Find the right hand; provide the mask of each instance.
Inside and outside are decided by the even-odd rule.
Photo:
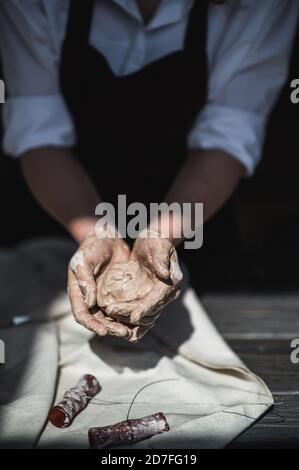
[[[96,307],[96,278],[110,262],[115,262],[128,261],[130,254],[129,248],[122,238],[104,237],[100,237],[92,231],[83,241],[69,263],[68,274],[68,290],[73,314],[76,321],[90,330],[101,336],[108,334],[130,338],[132,332],[130,328],[108,317]]]

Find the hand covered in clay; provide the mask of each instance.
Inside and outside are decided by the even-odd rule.
[[[137,260],[145,271],[149,272],[153,285],[150,291],[144,296],[130,315],[130,323],[134,325],[144,325],[144,328],[140,328],[137,332],[135,331],[132,339],[137,340],[145,334],[153,325],[156,320],[159,316],[162,309],[171,301],[177,298],[181,292],[179,286],[183,276],[179,264],[176,249],[170,240],[156,233],[151,233],[148,231],[146,237],[138,237],[135,241],[131,258]]]
[[[130,256],[130,251],[123,239],[100,234],[90,233],[81,244],[69,263],[68,274],[68,290],[73,314],[77,322],[101,336],[108,334],[124,337],[130,337],[133,331],[125,325],[121,324],[106,316],[96,305],[96,278],[105,268],[110,263],[115,263],[128,261]]]
[[[130,263],[119,263],[115,265],[111,264],[107,270],[99,280],[98,287],[98,303],[107,314],[118,321],[131,324],[132,334],[129,341],[136,342],[153,326],[163,307],[179,295],[179,284],[182,278],[182,273],[179,266],[175,248],[169,239],[160,237],[154,237],[138,238],[134,245]]]

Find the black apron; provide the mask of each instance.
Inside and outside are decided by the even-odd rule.
[[[116,76],[112,71],[105,57],[89,44],[89,34],[95,0],[70,0],[70,8],[65,38],[63,45],[60,66],[61,89],[74,121],[78,142],[75,149],[76,154],[95,182],[104,201],[116,203],[118,194],[126,194],[128,203],[135,201],[146,203],[162,201],[170,185],[187,155],[186,139],[195,118],[206,101],[207,91],[207,0],[196,0],[190,12],[183,50],[174,52],[151,63],[140,70],[125,76]]]

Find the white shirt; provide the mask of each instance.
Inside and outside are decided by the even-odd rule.
[[[299,0],[228,0],[222,5],[210,5],[208,13],[208,36],[209,86],[207,102],[199,114],[188,137],[189,148],[220,149],[226,151],[243,163],[248,175],[252,173],[260,157],[267,117],[287,76],[289,58],[298,15]],[[3,145],[6,152],[16,157],[30,149],[45,145],[72,146],[76,141],[74,126],[60,90],[58,72],[61,45],[64,37],[69,5],[69,0],[0,0],[0,46],[4,69],[4,77],[9,96],[3,107],[5,132]],[[134,72],[151,62],[183,47],[185,34],[192,0],[163,0],[148,25],[144,23],[134,0],[96,0],[89,42],[104,54],[115,74],[124,75]]]

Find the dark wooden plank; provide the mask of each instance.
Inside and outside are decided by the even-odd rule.
[[[299,394],[295,395],[274,395],[275,403],[272,411],[265,415],[261,420],[246,431],[228,446],[228,448],[236,449],[255,448],[269,448],[290,449],[299,448]]]
[[[227,339],[289,339],[299,338],[299,295],[288,293],[282,294],[218,293],[210,293],[201,297],[202,303],[219,330]]]
[[[292,350],[290,347],[290,342],[286,340],[229,340],[228,342],[232,348],[252,371],[258,375],[266,382],[272,393],[289,391],[290,392],[299,391],[299,364],[292,364],[290,357]]]
[[[274,408],[260,420],[233,442],[229,447],[236,448],[294,448],[299,447],[299,364],[296,365],[291,362],[290,357],[291,350],[289,341],[277,340],[228,340],[229,344],[242,359],[251,370],[257,374],[266,382],[273,394],[275,403]]]
[[[232,348],[241,358],[250,369],[264,380],[274,395],[275,404],[272,410],[235,440],[229,447],[234,448],[276,448],[287,449],[299,448],[299,364],[293,364],[290,357],[292,350],[290,344],[292,340],[299,337],[299,295],[292,293],[252,293],[221,292],[205,294],[202,298],[203,305],[219,330],[226,339]]]

